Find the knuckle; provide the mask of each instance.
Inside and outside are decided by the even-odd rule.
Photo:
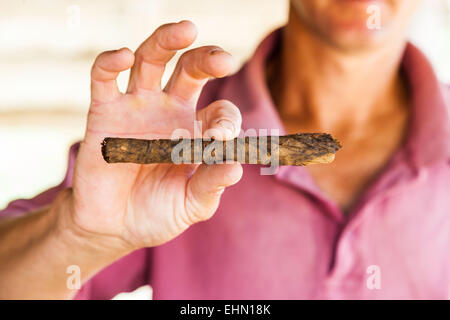
[[[94,61],[91,68],[91,75],[92,73],[93,72],[94,72],[96,67],[98,66],[100,62],[103,58],[106,52],[103,52],[98,55],[97,56]]]
[[[209,219],[208,209],[207,211],[201,204],[200,206],[199,202],[195,199],[191,199],[188,201],[188,205],[186,209],[186,217],[187,221],[185,222],[189,225],[192,225],[199,222]]]
[[[179,61],[179,63],[183,65],[189,62],[190,59],[195,55],[197,48],[193,49],[191,49],[186,51],[182,54],[181,55],[178,61]]]
[[[207,47],[200,47],[196,48],[190,49],[184,52],[180,57],[180,61],[184,62],[184,61],[197,58],[202,58],[201,56],[204,52],[205,54],[205,48]]]
[[[219,100],[215,102],[216,104],[215,106],[217,114],[219,115],[228,117],[234,120],[240,121],[241,117],[241,115],[240,111],[238,107],[228,100]]]
[[[97,56],[91,68],[91,76],[95,76],[96,75],[103,70],[101,64],[103,64],[105,59],[113,53],[115,51],[104,51]]]
[[[165,33],[165,32],[169,31],[172,26],[176,24],[174,23],[167,23],[159,26],[153,33],[154,36],[158,36]]]
[[[97,64],[106,58],[112,53],[115,51],[112,50],[108,50],[110,51],[104,51],[99,54],[96,58],[94,64]]]

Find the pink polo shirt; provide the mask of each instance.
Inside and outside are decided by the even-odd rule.
[[[197,224],[175,239],[159,247],[139,250],[121,259],[103,270],[86,283],[77,295],[79,299],[109,299],[119,292],[130,291],[144,284],[150,284],[154,291],[154,299],[444,299],[450,298],[450,141],[448,106],[450,101],[450,89],[440,85],[428,61],[417,48],[409,44],[404,55],[403,69],[408,79],[413,101],[410,131],[406,143],[392,158],[383,171],[365,191],[349,215],[345,216],[334,202],[321,192],[306,169],[301,167],[282,167],[275,176],[260,175],[260,166],[245,166],[243,179],[224,193],[219,209],[211,220]],[[203,106],[217,99],[229,99],[242,109],[243,129],[251,128],[278,129],[284,131],[264,80],[264,64],[267,58],[279,44],[280,31],[276,31],[263,41],[250,61],[236,74],[227,78],[209,82],[198,105]],[[41,194],[34,199],[13,201],[0,215],[22,214],[51,202],[59,190],[71,186],[74,161],[79,146],[75,145],[70,150],[69,168],[62,184]]]

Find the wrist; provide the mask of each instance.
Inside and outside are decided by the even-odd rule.
[[[81,259],[91,262],[94,267],[97,263],[101,267],[108,265],[117,259],[129,253],[135,249],[120,238],[112,235],[108,235],[95,232],[86,229],[76,223],[73,201],[73,197],[72,188],[62,190],[49,209],[49,214],[54,220],[54,224],[53,232],[58,240],[66,249],[76,253]]]

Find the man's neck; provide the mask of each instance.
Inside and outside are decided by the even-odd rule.
[[[403,39],[396,39],[380,48],[354,52],[334,48],[311,32],[291,13],[291,18],[283,33],[281,50],[268,62],[266,71],[271,93],[287,133],[304,132],[329,132],[342,143],[343,147],[332,164],[326,165],[309,166],[308,170],[322,191],[337,202],[345,213],[351,208],[362,191],[387,162],[404,141],[410,111],[408,96],[399,71],[405,44]]]
[[[277,82],[271,82],[271,90],[281,117],[288,131],[321,131],[339,133],[344,140],[346,135],[353,136],[358,135],[359,130],[364,131],[368,124],[373,124],[374,119],[382,118],[404,106],[406,95],[400,75],[398,71],[405,45],[404,41],[394,41],[390,44],[370,51],[345,52],[328,44],[309,31],[291,11],[291,17],[283,32],[282,44],[276,78]]]

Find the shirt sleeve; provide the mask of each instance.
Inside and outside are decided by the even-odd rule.
[[[119,293],[132,291],[143,285],[148,284],[149,274],[148,276],[151,249],[140,249],[120,259],[102,270],[86,282],[78,292],[74,299],[110,299]],[[80,143],[76,143],[70,147],[67,171],[63,181],[58,185],[50,189],[45,191],[33,198],[29,199],[20,199],[13,201],[4,209],[0,211],[0,218],[13,217],[21,216],[36,210],[45,206],[51,204],[61,190],[71,187],[76,156],[78,152]]]

